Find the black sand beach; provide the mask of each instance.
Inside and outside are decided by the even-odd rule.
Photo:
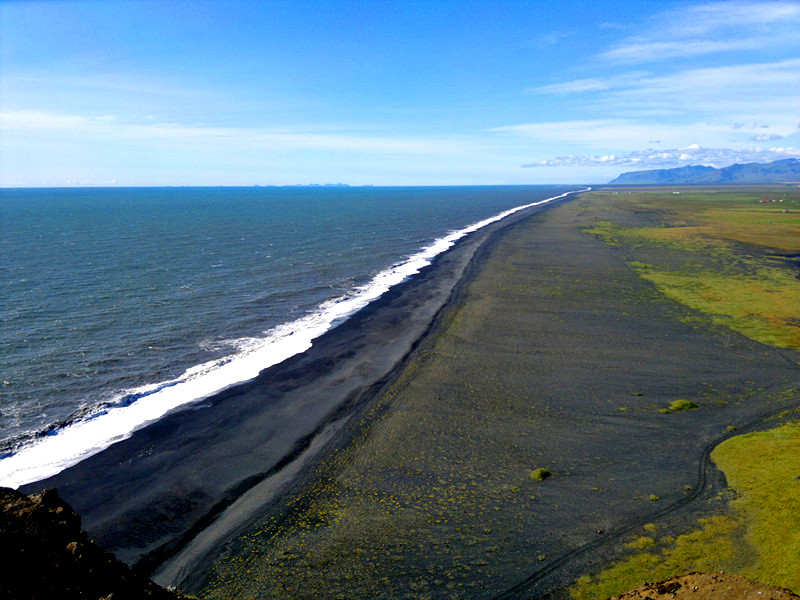
[[[726,436],[729,424],[741,427],[798,402],[784,390],[800,385],[795,351],[770,348],[726,330],[666,299],[625,265],[618,252],[581,231],[596,216],[581,197],[548,208],[527,210],[467,238],[425,270],[317,341],[309,352],[262,373],[258,379],[170,416],[88,460],[27,490],[54,487],[84,517],[84,526],[98,542],[166,584],[176,584],[205,598],[558,597],[576,575],[619,552],[619,535],[644,522],[669,518],[673,528],[712,509],[720,479],[706,463],[708,447]],[[701,409],[665,415],[658,410],[678,398],[695,401]],[[542,466],[553,472],[544,482],[531,480],[530,472]]]
[[[47,480],[22,487],[30,492],[53,486],[82,515],[84,528],[105,548],[145,572],[151,571],[202,531],[232,503],[250,489],[251,493],[226,514],[225,526],[220,528],[218,518],[214,532],[191,563],[250,521],[264,503],[293,486],[303,467],[362,403],[372,398],[428,329],[434,316],[443,306],[478,248],[499,230],[537,211],[535,207],[511,216],[465,238],[408,281],[395,287],[345,322],[316,340],[310,350],[262,372],[256,380],[230,389],[183,410],[178,411],[137,432],[129,438]]]
[[[398,375],[341,438],[348,442],[319,465],[309,482],[228,546],[208,574],[196,570],[183,584],[207,597],[411,597],[564,597],[564,585],[624,550],[621,535],[651,520],[677,531],[726,501],[715,496],[725,483],[707,462],[707,451],[735,423],[741,430],[762,415],[798,402],[783,391],[799,382],[795,352],[768,348],[710,323],[664,297],[627,267],[618,252],[581,232],[594,216],[581,196],[513,224],[486,242],[453,300]],[[664,415],[659,410],[680,397],[699,403],[699,410]],[[554,474],[540,483],[528,475],[541,466]]]

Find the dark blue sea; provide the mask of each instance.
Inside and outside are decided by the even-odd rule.
[[[563,186],[506,186],[498,187],[395,187],[4,189],[0,195],[0,485],[17,485],[47,477],[120,439],[171,410],[253,377],[262,369],[307,349],[315,338],[427,264],[460,237],[505,212],[577,189]]]

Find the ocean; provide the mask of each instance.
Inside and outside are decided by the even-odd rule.
[[[0,189],[0,485],[17,486],[47,477],[121,439],[170,411],[256,376],[260,370],[308,349],[317,337],[417,271],[461,237],[508,212],[579,188],[564,186],[430,187],[320,187]]]

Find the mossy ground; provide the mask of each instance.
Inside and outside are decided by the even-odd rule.
[[[763,343],[790,348],[800,348],[800,261],[800,188],[788,187],[745,189],[710,189],[703,192],[654,189],[631,192],[610,190],[596,192],[586,199],[597,204],[593,209],[601,212],[603,205],[614,204],[635,215],[645,215],[646,225],[600,219],[585,231],[623,250],[628,264],[670,298],[708,315],[717,323]]]
[[[604,598],[623,593],[645,581],[659,581],[691,571],[718,571],[733,572],[763,583],[800,592],[800,436],[800,422],[791,422],[775,429],[733,437],[716,448],[711,458],[724,472],[735,495],[726,514],[701,519],[696,529],[673,540],[669,538],[635,537],[625,544],[628,549],[649,551],[637,553],[595,575],[581,577],[571,589],[572,597],[578,600]]]
[[[796,258],[800,248],[800,192],[795,188],[707,190],[673,195],[673,190],[607,191],[597,194],[597,212],[610,203],[634,213],[646,214],[651,222],[646,225],[599,219],[586,231],[623,252],[629,265],[667,296],[711,317],[715,324],[724,326],[765,344],[800,349],[800,288]],[[731,571],[759,581],[800,592],[800,423],[789,423],[775,429],[733,437],[716,448],[712,456],[736,494],[726,513],[700,520],[697,529],[673,539],[634,538],[625,545],[630,550],[642,550],[592,576],[582,576],[570,590],[573,599],[603,598],[623,593],[645,581],[658,581],[689,571]],[[659,248],[671,251],[659,258]]]

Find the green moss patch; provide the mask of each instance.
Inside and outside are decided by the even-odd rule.
[[[647,536],[641,536],[632,541],[627,543],[626,546],[628,548],[640,550],[647,548],[653,547],[656,543],[654,538]]]
[[[545,468],[538,468],[530,472],[529,477],[530,479],[536,481],[542,481],[552,475],[551,471]]]
[[[699,405],[695,403],[688,400],[683,399],[679,399],[670,403],[669,407],[660,409],[661,414],[669,414],[673,412],[677,412],[687,410],[693,410],[699,408]]]
[[[640,585],[642,581],[660,581],[690,571],[709,571],[724,570],[737,562],[738,557],[747,550],[738,545],[735,533],[742,528],[738,522],[727,517],[720,516],[701,520],[699,529],[673,540],[666,539],[667,546],[659,551],[658,545],[653,538],[645,538],[654,542],[640,542],[641,537],[626,546],[630,549],[638,550],[649,549],[645,552],[639,552],[593,576],[582,576],[569,590],[571,597],[577,600],[595,600],[622,594]]]

